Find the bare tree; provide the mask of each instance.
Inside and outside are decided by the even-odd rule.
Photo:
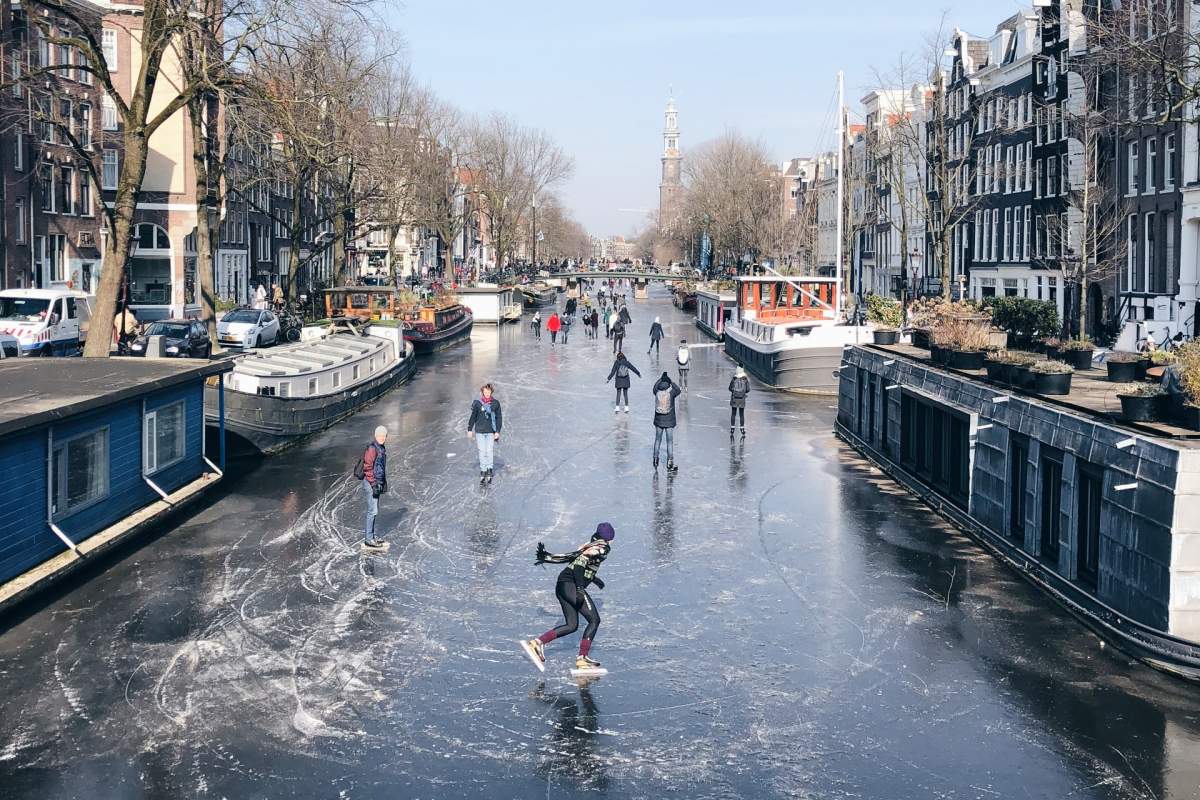
[[[464,173],[470,157],[467,133],[460,112],[427,93],[415,117],[416,140],[412,152],[412,168],[411,189],[416,220],[436,235],[442,255],[442,276],[445,281],[454,277],[453,246],[466,224],[466,197],[467,189]]]

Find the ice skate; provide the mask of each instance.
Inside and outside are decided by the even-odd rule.
[[[626,405],[624,407],[624,413],[628,414],[630,411],[629,407],[630,406]]]
[[[523,640],[519,643],[527,656],[541,672],[545,672],[545,658],[543,645],[539,639]]]
[[[486,482],[489,486],[492,482],[494,477],[494,468],[489,468],[486,472]]]
[[[487,470],[480,470],[480,485],[484,485],[487,481]]]
[[[601,667],[600,662],[590,659],[589,657],[581,655],[577,657],[574,668],[569,671],[575,677],[593,677],[607,674],[607,669]]]
[[[620,405],[618,405],[614,407],[614,413],[620,413]]]
[[[667,468],[668,472],[678,472],[678,465],[673,461],[668,461]]]
[[[389,550],[389,545],[386,541],[378,540],[371,542],[364,541],[361,546],[362,552],[370,554],[380,554],[385,553]]]

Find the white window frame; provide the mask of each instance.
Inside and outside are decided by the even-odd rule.
[[[1127,161],[1126,165],[1127,173],[1127,179],[1126,196],[1133,196],[1137,194],[1139,183],[1138,165],[1139,159],[1139,143],[1136,139],[1127,143]]]
[[[51,520],[59,520],[75,514],[106,499],[110,492],[110,429],[108,425],[53,442],[53,452],[51,456],[51,469],[54,473],[47,487],[52,512]],[[72,506],[67,504],[68,497],[67,474],[71,446],[86,439],[98,436],[103,438],[99,462],[103,471],[100,489],[94,494]]]
[[[115,190],[119,181],[120,162],[119,153],[116,149],[110,148],[104,148],[102,152],[102,190]],[[111,184],[109,180],[110,174],[109,169],[111,165]]]
[[[102,42],[101,49],[107,68],[110,73],[114,73],[118,71],[118,61],[117,32],[113,29],[104,29],[102,32]]]
[[[1165,135],[1164,146],[1163,175],[1163,191],[1170,191],[1174,189],[1175,183],[1175,170],[1176,138],[1174,133]]]
[[[166,404],[146,413],[143,418],[143,475],[148,477],[180,463],[186,458],[187,440],[187,426],[186,403],[183,399],[175,402]],[[160,462],[158,455],[158,425],[160,412],[175,407],[180,408],[178,434],[179,442],[178,456],[167,462]]]
[[[1158,143],[1156,137],[1151,137],[1146,140],[1146,183],[1145,192],[1149,194],[1157,191],[1157,167]]]
[[[15,210],[16,226],[14,240],[16,244],[24,244],[26,241],[26,228],[28,224],[26,202],[24,198],[18,198],[15,202]]]

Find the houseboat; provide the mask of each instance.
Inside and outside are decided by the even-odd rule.
[[[223,408],[226,428],[237,437],[232,442],[235,452],[273,453],[337,423],[407,379],[415,369],[412,346],[406,343],[403,328],[397,322],[369,324],[363,331],[355,322],[336,324],[329,329],[306,327],[301,342],[254,352],[236,358],[226,383],[223,402],[215,385],[206,387],[206,410],[210,426],[216,423]]]
[[[449,293],[437,295],[424,302],[406,292],[401,294],[390,287],[364,287],[337,287],[326,291],[326,315],[331,319],[342,317],[363,320],[401,320],[404,324],[404,337],[412,344],[417,355],[427,355],[469,339],[474,319],[471,310],[460,303],[455,295]]]
[[[8,359],[0,360],[0,475],[4,475],[4,492],[0,492],[0,539],[5,553],[0,560],[0,610],[91,561],[84,560],[116,546],[188,506],[217,484],[223,474],[220,436],[212,452],[204,449],[204,390],[206,379],[219,383],[233,365],[227,361],[118,359],[73,359],[68,368],[52,359]]]
[[[557,289],[543,282],[535,282],[518,287],[523,295],[523,306],[526,311],[535,311],[539,309],[557,304]]]
[[[499,286],[483,284],[473,287],[460,287],[455,290],[461,303],[471,311],[475,324],[502,324],[519,320],[522,314],[522,299],[516,297],[517,290],[512,286]]]
[[[768,270],[769,274],[738,277],[736,315],[725,327],[725,351],[756,378],[771,387],[820,394],[836,394],[838,382],[836,375],[845,345],[871,341],[872,336],[870,327],[846,324],[840,318],[839,284],[837,277],[785,276]]]
[[[686,311],[695,310],[697,305],[697,293],[694,285],[686,282],[674,284],[672,301],[676,308]]]
[[[732,292],[726,292],[716,289],[705,289],[701,288],[696,290],[696,316],[695,323],[698,328],[709,336],[721,341],[725,339],[725,325],[732,320],[736,311],[736,295]]]

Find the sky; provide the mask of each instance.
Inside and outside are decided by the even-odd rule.
[[[574,173],[556,191],[593,236],[628,235],[646,225],[646,211],[657,208],[664,108],[670,91],[675,94],[683,152],[730,129],[763,141],[777,160],[827,151],[834,141],[836,72],[844,70],[847,102],[853,116],[858,100],[894,67],[900,54],[916,55],[943,23],[983,37],[1025,5],[1013,0],[772,0],[668,0],[570,0],[554,2],[539,0],[406,0],[388,10],[389,22],[403,37],[407,56],[418,78],[448,102],[471,114],[508,113],[525,125],[545,129],[574,160]]]

